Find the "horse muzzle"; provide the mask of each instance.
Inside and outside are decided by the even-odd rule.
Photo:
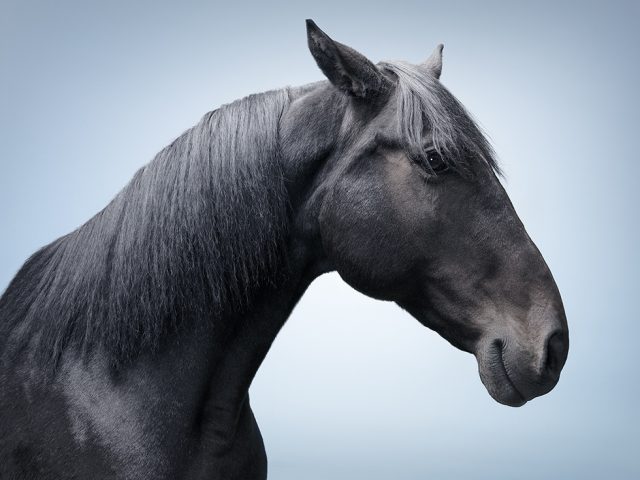
[[[516,337],[508,335],[480,342],[475,354],[479,368],[480,378],[491,396],[500,403],[511,406],[521,406],[531,399],[545,394],[552,390],[559,380],[560,373],[566,361],[569,345],[567,328],[554,328],[541,337],[533,346],[527,346]]]

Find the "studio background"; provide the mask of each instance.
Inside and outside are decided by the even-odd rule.
[[[354,47],[373,60],[394,59],[422,62],[439,42],[445,43],[442,82],[464,103],[490,135],[506,175],[504,184],[525,226],[547,260],[562,293],[570,329],[570,356],[555,390],[517,410],[493,402],[480,382],[474,357],[456,350],[393,304],[370,300],[346,286],[336,274],[325,275],[312,284],[276,341],[251,388],[252,405],[265,440],[271,479],[623,479],[640,478],[638,394],[639,386],[638,226],[640,160],[638,150],[640,11],[639,2],[408,2],[272,2],[60,1],[1,0],[0,9],[0,289],[4,289],[26,258],[41,246],[74,229],[102,209],[146,161],[209,110],[250,93],[323,79],[306,47],[304,18],[312,18],[333,38]]]

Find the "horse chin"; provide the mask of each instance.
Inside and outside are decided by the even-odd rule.
[[[481,375],[481,379],[487,390],[493,399],[502,404],[513,407],[519,407],[527,403],[527,399],[519,392],[508,377],[499,380],[495,379],[487,380],[485,375]]]

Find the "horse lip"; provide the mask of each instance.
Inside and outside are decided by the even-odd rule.
[[[511,389],[516,393],[519,398],[521,402],[518,406],[524,405],[527,401],[527,398],[522,394],[513,381],[509,375],[504,361],[503,350],[503,346],[501,341],[496,341],[495,347],[497,351],[497,355],[499,360],[499,364],[503,375]]]

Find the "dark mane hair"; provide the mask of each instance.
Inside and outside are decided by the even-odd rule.
[[[420,66],[398,61],[379,63],[380,68],[392,73],[397,79],[397,94],[400,137],[404,140],[406,152],[415,157],[424,156],[424,132],[430,130],[434,147],[451,166],[463,174],[469,172],[469,159],[479,159],[500,175],[500,170],[495,158],[494,152],[485,135],[462,104],[430,73]]]
[[[185,132],[136,173],[128,185],[99,213],[81,227],[38,251],[26,262],[0,299],[0,337],[7,348],[19,349],[30,343],[37,355],[55,364],[65,346],[75,345],[85,351],[100,344],[118,364],[143,350],[156,348],[165,334],[186,320],[212,321],[223,313],[240,309],[250,301],[250,294],[257,286],[273,280],[281,260],[281,246],[287,230],[288,208],[277,144],[279,119],[289,100],[288,89],[283,89],[247,97],[206,114],[197,125]]]

